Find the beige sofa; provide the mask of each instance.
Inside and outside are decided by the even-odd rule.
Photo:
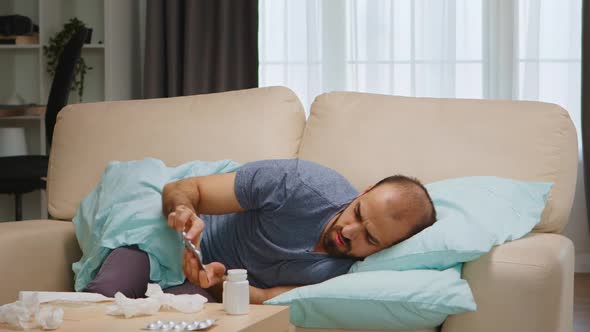
[[[69,105],[59,114],[52,146],[47,188],[49,212],[56,220],[29,221],[0,224],[0,304],[14,301],[19,290],[73,290],[71,265],[80,255],[71,220],[80,201],[97,183],[106,164],[111,160],[127,160],[156,157],[174,166],[192,160],[215,160],[228,158],[241,162],[260,159],[297,157],[315,161],[335,169],[347,177],[359,189],[395,172],[416,176],[427,183],[448,178],[473,175],[493,175],[525,180],[550,181],[555,183],[541,222],[532,234],[523,239],[497,247],[490,253],[464,267],[463,276],[471,286],[478,305],[477,311],[449,317],[441,327],[427,331],[460,332],[490,331],[539,332],[572,331],[574,252],[572,242],[559,233],[567,223],[573,199],[577,164],[577,146],[576,133],[566,111],[552,103],[416,98],[338,92],[321,95],[314,102],[307,122],[301,105],[294,93],[286,88],[274,87],[206,95],[161,99]]]

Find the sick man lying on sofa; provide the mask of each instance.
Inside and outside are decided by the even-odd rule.
[[[184,250],[182,263],[187,282],[164,290],[170,293],[198,293],[213,301],[219,300],[221,293],[220,286],[226,269],[244,268],[248,271],[251,302],[257,304],[298,286],[318,283],[346,273],[354,262],[406,239],[433,224],[436,219],[436,213],[428,192],[417,180],[399,175],[386,178],[359,194],[345,178],[333,170],[308,161],[294,159],[290,160],[267,160],[248,163],[229,173],[187,178],[165,184],[162,194],[163,212],[169,226],[179,232],[187,230],[186,238],[201,248],[207,272],[200,269],[196,259],[190,251]],[[124,246],[111,251],[94,278],[84,290],[111,296],[120,291],[129,297],[142,297],[150,280],[150,261],[147,254],[136,246]]]

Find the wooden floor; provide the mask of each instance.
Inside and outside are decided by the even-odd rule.
[[[578,273],[575,275],[574,290],[574,332],[586,332],[590,331],[590,274],[582,274]]]

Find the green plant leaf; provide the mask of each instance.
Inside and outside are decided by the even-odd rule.
[[[43,52],[47,59],[47,71],[50,75],[52,79],[55,76],[58,60],[62,52],[65,45],[74,34],[82,28],[86,27],[85,23],[74,17],[64,24],[62,29],[49,39],[49,43],[47,46],[43,46]],[[75,67],[74,82],[72,85],[72,91],[77,90],[80,101],[82,101],[84,90],[84,81],[87,71],[94,69],[87,65],[83,57],[81,57]]]

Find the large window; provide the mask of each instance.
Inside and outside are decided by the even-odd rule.
[[[541,100],[558,103],[568,110],[577,125],[580,118],[581,0],[564,1],[560,0],[366,0],[260,0],[260,86],[286,85],[296,92],[308,110],[314,97],[326,91],[345,90],[412,96]]]

